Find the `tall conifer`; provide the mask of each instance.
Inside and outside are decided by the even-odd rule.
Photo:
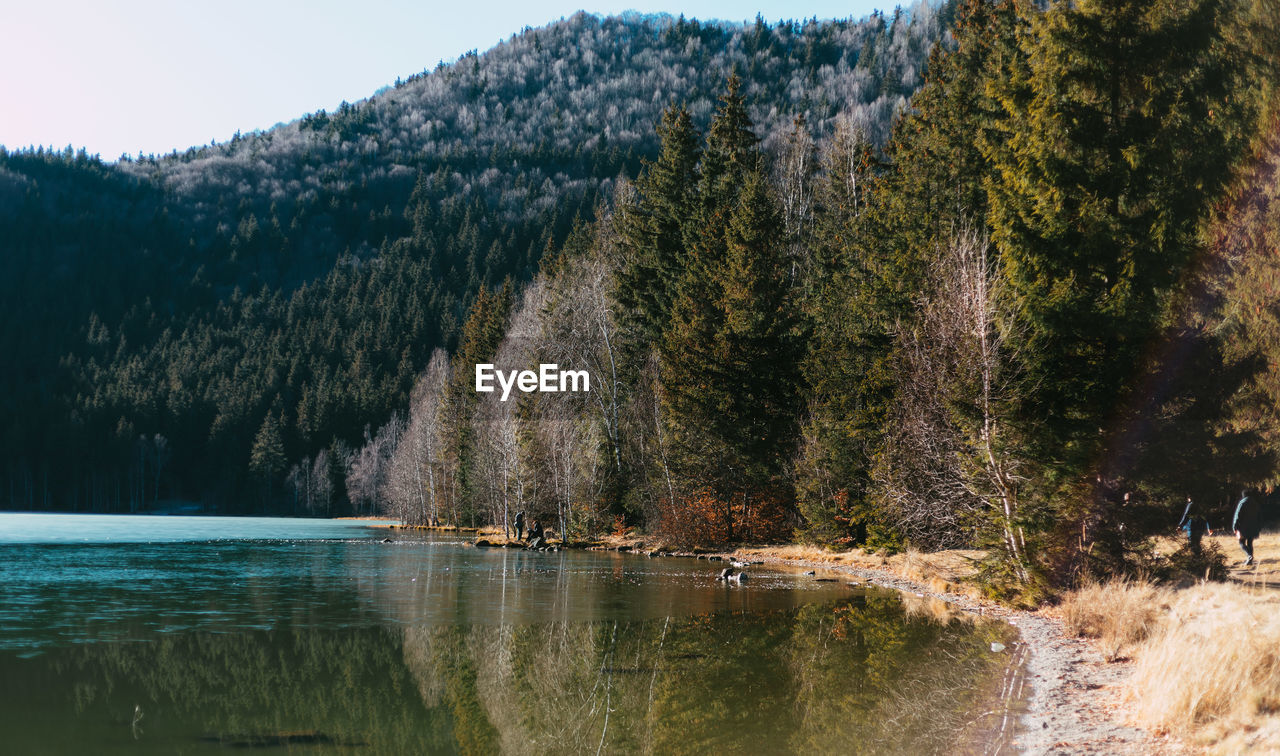
[[[1031,478],[1038,497],[1051,505],[1060,531],[1051,567],[1060,576],[1085,568],[1113,570],[1122,566],[1148,530],[1141,507],[1129,505],[1120,494],[1139,487],[1140,456],[1151,447],[1142,413],[1164,410],[1154,388],[1174,377],[1143,374],[1170,318],[1169,304],[1200,243],[1197,236],[1213,198],[1220,194],[1240,150],[1237,127],[1249,99],[1240,97],[1244,61],[1224,36],[1227,4],[1216,0],[1176,4],[1117,0],[1056,3],[1048,12],[1033,16],[1021,41],[1027,65],[1000,78],[993,89],[1007,113],[1001,133],[985,147],[996,168],[989,186],[990,222],[1015,303],[1021,343],[1016,346],[1029,389],[1020,409],[1021,435],[1040,468]]]
[[[791,293],[779,208],[761,171],[749,173],[725,229],[726,255],[711,275],[715,297],[704,307],[693,307],[686,301],[693,289],[685,288],[663,351],[662,374],[666,419],[677,456],[677,466],[692,488],[710,488],[728,512],[731,504],[764,494],[785,496],[785,471],[795,445],[801,346],[797,314]]]
[[[673,295],[687,262],[684,240],[697,195],[697,166],[699,158],[698,133],[684,107],[673,107],[666,110],[658,129],[662,144],[657,161],[647,164],[635,183],[636,197],[619,211],[617,220],[624,256],[623,266],[618,275],[616,294],[623,331],[634,351],[658,341],[669,319]]]
[[[1123,405],[1173,289],[1196,248],[1198,225],[1228,176],[1236,146],[1226,123],[1238,71],[1222,45],[1221,2],[1206,0],[1176,6],[1126,0],[1062,3],[1032,21],[1036,29],[1023,40],[1030,51],[1025,90],[1014,76],[1000,93],[1008,113],[999,143],[1008,147],[987,146],[996,167],[990,193],[992,226],[1028,337],[1023,352],[1035,392],[1025,415],[1043,419],[1041,455],[1079,473],[1096,461],[1114,413]]]

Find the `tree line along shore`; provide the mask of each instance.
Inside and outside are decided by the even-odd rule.
[[[170,190],[199,193],[202,165],[211,181],[249,155],[307,166],[307,182],[327,173],[307,161],[352,149],[388,178],[308,211],[266,222],[257,198],[231,210],[202,199],[192,217],[226,217],[226,266],[204,265],[200,243],[189,250],[197,302],[215,303],[209,313],[172,321],[156,308],[111,323],[93,314],[74,355],[44,355],[56,378],[5,395],[49,410],[48,422],[11,426],[4,490],[26,508],[142,508],[167,494],[298,514],[385,513],[409,523],[509,527],[519,510],[569,539],[635,530],[677,546],[787,541],[889,554],[970,549],[984,554],[972,580],[991,596],[1034,605],[1094,579],[1219,574],[1229,567],[1223,550],[1153,549],[1187,499],[1224,511],[1245,487],[1261,493],[1276,481],[1280,367],[1275,258],[1280,152],[1275,76],[1280,14],[1271,0],[1204,0],[1176,7],[1130,2],[1039,3],[966,0],[851,23],[724,26],[642,21],[628,43],[700,56],[698,89],[675,89],[643,126],[651,147],[595,160],[583,152],[560,162],[611,174],[567,205],[454,203],[485,181],[381,164],[414,134],[378,130],[398,119],[393,93],[216,148],[128,165],[132,180],[91,159],[6,152],[6,177],[38,170],[53,186],[66,173],[135,209],[155,198],[139,174],[168,176]],[[403,83],[399,95],[448,92],[488,104],[503,62],[585,34],[603,45],[618,22],[580,18]],[[475,365],[528,370],[543,362],[590,373],[591,392],[508,397],[474,391]],[[287,272],[267,264],[289,239],[314,239],[321,214],[348,239],[387,239],[377,251],[357,244],[331,272],[303,253]],[[494,148],[494,198],[527,196],[501,173],[524,158]],[[33,218],[48,218],[50,201],[29,183],[18,193]],[[523,224],[501,233],[480,223],[501,205]],[[237,277],[251,259],[262,293],[246,294]],[[157,250],[175,243],[161,214],[153,217]],[[785,69],[785,92],[760,84]],[[53,429],[26,445],[29,427]]]
[[[950,39],[932,48],[926,75],[881,149],[852,117],[819,136],[799,117],[771,150],[759,141],[739,76],[731,73],[705,130],[678,101],[658,121],[659,152],[542,262],[533,282],[481,291],[465,319],[456,351],[437,351],[415,385],[407,411],[368,436],[345,471],[345,492],[362,507],[384,502],[404,522],[510,526],[520,510],[571,540],[634,529],[676,546],[786,541],[877,551],[977,549],[985,555],[976,578],[992,596],[1033,603],[1085,581],[1139,575],[1219,574],[1227,567],[1223,550],[1158,552],[1151,541],[1174,526],[1188,497],[1221,520],[1247,487],[1273,519],[1268,488],[1277,475],[1275,296],[1272,292],[1279,154],[1272,46],[1278,27],[1271,3],[1202,3],[1175,9],[1102,2],[1039,9],[1017,2],[958,3]],[[514,371],[548,363],[590,372],[590,393],[481,395],[472,386],[477,363]],[[291,473],[295,494],[311,501],[306,463]],[[1143,50],[1119,63],[1108,50]]]

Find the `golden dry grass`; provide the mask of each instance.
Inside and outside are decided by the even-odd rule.
[[[641,548],[653,542],[655,548],[662,548],[663,544],[657,544],[651,539],[647,540],[640,536],[630,534],[620,535],[613,533],[606,533],[592,538],[590,542],[598,546],[608,549],[619,548]]]
[[[1122,581],[1091,585],[1066,595],[1060,607],[1060,611],[1065,630],[1070,634],[1099,639],[1104,659],[1115,662],[1148,637],[1161,618],[1162,611],[1168,609],[1166,590],[1156,588],[1150,584]]]
[[[1130,694],[1140,721],[1153,729],[1177,732],[1205,743],[1217,743],[1231,750],[1269,743],[1271,748],[1280,748],[1280,597],[1271,591],[1230,584],[1204,584],[1176,592],[1159,631],[1151,636],[1137,654]]]
[[[1233,583],[1202,583],[1182,590],[1124,581],[1086,587],[1067,596],[1059,609],[1068,632],[1100,639],[1104,654],[1115,660],[1125,653],[1135,660],[1125,694],[1129,712],[1135,723],[1158,733],[1173,733],[1215,753],[1280,752],[1280,592]]]

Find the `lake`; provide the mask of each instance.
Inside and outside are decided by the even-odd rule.
[[[938,601],[756,566],[743,587],[715,582],[721,562],[586,551],[547,553],[470,547],[462,538],[386,530],[366,522],[261,518],[0,514],[0,751],[23,754],[276,752],[381,754],[468,753],[870,753],[995,752],[1007,747],[1015,702],[1006,693],[1018,671],[1009,651],[992,652],[992,642],[1012,647],[1017,633],[1007,625],[953,611]]]

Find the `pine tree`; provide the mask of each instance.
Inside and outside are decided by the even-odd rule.
[[[272,479],[284,470],[286,462],[278,415],[269,411],[257,432],[252,446],[249,466],[251,471],[268,480]]]
[[[1195,249],[1197,225],[1229,174],[1234,146],[1219,121],[1229,111],[1234,64],[1222,58],[1220,3],[1210,0],[1174,7],[1127,0],[1097,0],[1076,5],[1061,4],[1036,20],[1028,71],[1029,97],[1005,89],[1007,153],[989,149],[997,164],[991,195],[993,229],[1029,335],[1026,349],[1032,381],[1039,387],[1032,404],[1045,421],[1044,453],[1079,473],[1096,458],[1111,412],[1123,402],[1170,292]]]
[[[266,502],[270,504],[276,479],[285,469],[287,465],[279,418],[276,412],[272,411],[267,413],[255,436],[250,455],[249,470],[262,481]]]
[[[686,261],[684,241],[696,198],[699,136],[685,108],[667,108],[658,129],[662,144],[657,160],[647,165],[635,183],[636,197],[619,211],[616,221],[623,249],[624,263],[618,275],[616,294],[624,333],[633,351],[639,351],[658,341],[669,320],[673,294],[683,275]]]
[[[693,307],[687,300],[694,290],[685,288],[663,348],[662,379],[666,421],[677,455],[676,466],[692,489],[710,489],[726,512],[730,538],[734,537],[733,505],[763,495],[790,497],[785,492],[786,468],[795,446],[801,342],[791,289],[778,204],[760,170],[749,173],[726,228],[726,257],[712,273],[715,296],[708,307]]]
[[[746,106],[740,77],[734,72],[728,79],[725,93],[710,126],[700,168],[697,223],[686,227],[686,246],[700,248],[699,256],[710,266],[717,264],[723,252],[724,232],[746,175],[757,168],[759,159],[758,142]]]
[[[722,331],[718,340],[728,385],[729,412],[718,419],[736,467],[741,468],[745,485],[762,488],[778,484],[794,450],[802,337],[786,257],[778,202],[761,171],[748,174],[726,235],[727,256],[720,275],[722,295],[719,305],[724,314]]]
[[[1097,537],[1108,542],[1090,552],[1115,567],[1144,529],[1121,526],[1130,509],[1118,506],[1120,488],[1129,490],[1142,441],[1129,435],[1140,427],[1125,419],[1146,403],[1145,358],[1168,318],[1168,303],[1197,247],[1197,232],[1213,197],[1221,192],[1240,148],[1236,126],[1241,120],[1242,57],[1223,38],[1226,4],[1213,0],[1174,5],[1118,0],[1061,3],[1030,21],[1030,31],[1021,38],[1027,66],[1009,71],[994,89],[1007,115],[984,153],[996,166],[989,188],[991,225],[1025,337],[1018,347],[1030,390],[1019,415],[1032,455],[1042,466],[1036,482],[1042,496],[1059,503],[1063,542],[1079,544],[1058,568],[1071,570]]]
[[[680,351],[672,351],[672,344],[679,342],[698,349],[705,349],[722,327],[723,313],[717,305],[723,293],[721,271],[725,264],[727,230],[730,218],[738,206],[738,194],[746,177],[757,169],[760,158],[740,90],[741,81],[735,74],[730,76],[727,91],[713,120],[700,165],[700,181],[697,187],[695,223],[686,224],[684,243],[686,260],[675,288],[669,323],[659,343],[663,362],[669,364],[683,359]],[[705,359],[705,364],[710,365],[713,360]]]

